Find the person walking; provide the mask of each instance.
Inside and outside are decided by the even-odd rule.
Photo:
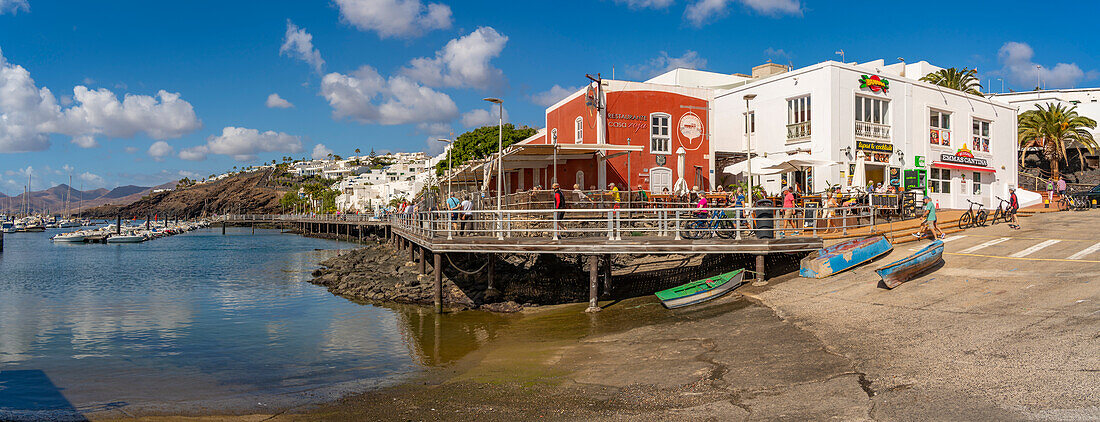
[[[473,227],[473,221],[472,223],[473,216],[472,209],[473,205],[469,195],[470,194],[466,194],[460,205],[463,212],[461,216],[461,223],[459,228],[460,234],[464,233],[468,234]]]
[[[461,203],[455,196],[452,195],[447,198],[446,203],[447,208],[449,212],[448,214],[450,218],[451,227],[452,231],[460,226],[460,217],[458,211],[460,209]]]
[[[1006,211],[1010,217],[1009,226],[1010,227],[1016,230],[1020,230],[1020,227],[1017,215],[1017,212],[1019,208],[1019,204],[1017,196],[1015,192],[1015,188],[1010,188],[1010,196],[1008,208]]]
[[[556,210],[554,213],[554,224],[555,230],[566,230],[561,222],[564,218],[564,212],[559,210],[566,209],[566,201],[565,194],[562,192],[558,183],[555,183],[551,186],[553,187],[554,209]]]
[[[1065,196],[1067,188],[1067,185],[1065,179],[1061,177],[1059,177],[1057,181],[1057,188],[1060,199],[1061,198]]]
[[[935,239],[942,239],[946,236],[938,227],[936,209],[934,203],[927,196],[924,200],[924,208],[926,211],[926,217],[917,233],[912,234],[919,239],[924,237],[925,233],[930,229]]]
[[[611,195],[612,203],[612,207],[616,209],[620,208],[621,195],[615,183],[609,183],[609,190]]]
[[[783,227],[784,231],[780,232],[781,236],[785,236],[785,229],[789,226],[791,229],[795,229],[795,233],[797,234],[797,226],[794,219],[795,205],[795,197],[791,187],[784,188],[783,194]]]

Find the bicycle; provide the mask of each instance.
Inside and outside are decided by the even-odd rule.
[[[733,238],[736,234],[736,230],[732,221],[726,215],[724,211],[705,211],[696,213],[696,218],[686,223],[680,234],[685,238],[692,239],[700,239],[704,237],[709,237],[712,233],[723,239]]]
[[[1007,210],[1009,210],[1009,201],[1001,198],[999,196],[995,196],[996,199],[1000,201],[991,221],[991,224],[996,224],[998,220],[1002,220],[1006,223],[1009,223],[1011,220],[1011,213]]]
[[[977,226],[985,226],[988,215],[988,211],[984,209],[982,204],[967,200],[970,204],[970,207],[967,212],[963,214],[959,221],[958,226],[961,229],[965,229]],[[974,209],[975,205],[978,207],[978,211],[975,213]]]

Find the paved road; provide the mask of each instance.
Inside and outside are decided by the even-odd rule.
[[[870,417],[890,419],[1014,419],[1095,420],[1100,418],[1100,210],[1043,214],[1023,219],[1023,230],[1011,230],[1005,225],[973,229],[948,237],[944,267],[889,291],[877,286],[874,264],[821,281],[789,276],[779,278],[765,288],[746,292],[774,309],[782,317],[815,334],[832,351],[849,358],[871,380],[872,402]],[[880,263],[900,259],[927,243],[900,245]]]

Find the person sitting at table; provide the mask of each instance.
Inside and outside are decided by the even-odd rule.
[[[576,194],[577,198],[577,202],[584,201],[588,201],[590,204],[592,201],[580,188],[580,184],[574,184],[574,193]]]
[[[649,198],[647,192],[644,190],[642,185],[638,185],[636,189],[638,200],[643,205],[648,202]]]

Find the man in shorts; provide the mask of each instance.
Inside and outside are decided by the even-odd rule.
[[[562,223],[564,216],[564,212],[560,211],[566,208],[566,201],[565,194],[562,192],[558,183],[554,183],[553,186],[554,209],[559,211],[554,211],[554,218],[555,230],[563,230],[565,229]]]
[[[932,203],[931,199],[926,197],[924,200],[924,208],[927,214],[925,219],[917,233],[912,234],[919,239],[924,237],[925,234],[930,228],[934,238],[943,239],[946,235],[938,228],[936,210],[934,203]]]
[[[1017,212],[1019,208],[1019,204],[1017,196],[1015,192],[1015,188],[1010,188],[1010,195],[1009,204],[1006,213],[1010,216],[1009,227],[1019,231],[1020,227],[1019,222],[1017,216]]]

